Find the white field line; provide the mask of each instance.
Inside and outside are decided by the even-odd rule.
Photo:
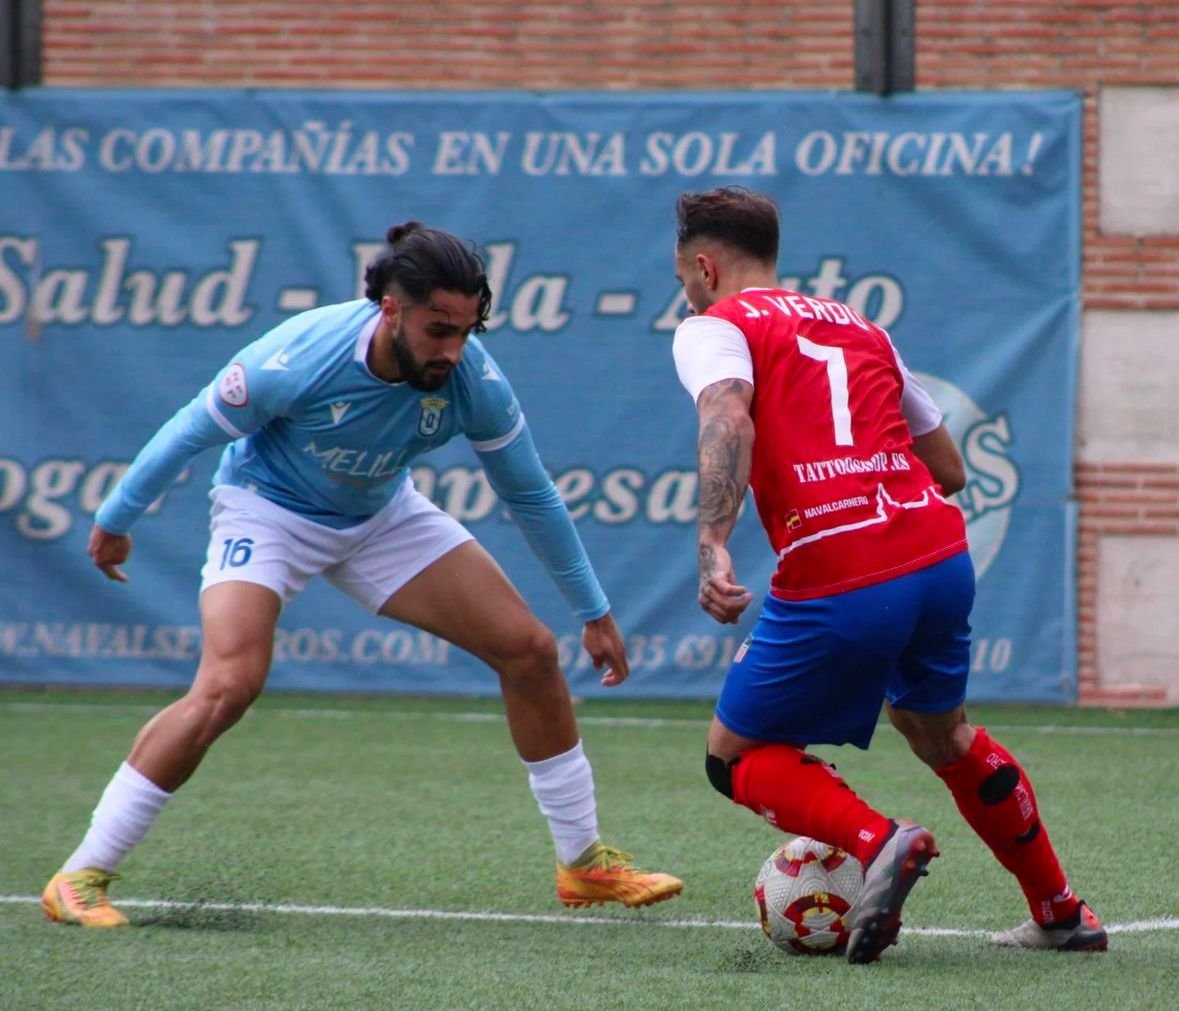
[[[682,919],[645,919],[642,914],[630,919],[597,916],[528,914],[373,907],[316,906],[291,904],[236,903],[199,902],[195,903],[131,898],[117,900],[118,907],[226,912],[242,912],[318,916],[345,916],[396,919],[427,919],[472,922],[491,922],[585,926],[640,926],[645,927],[756,930],[760,927],[755,920],[741,921]],[[1140,933],[1179,929],[1179,917],[1164,917],[1105,926],[1109,933]],[[949,937],[987,937],[991,931],[973,929],[934,927],[906,927],[903,932],[908,936]],[[36,904],[41,900],[35,896],[0,895],[0,904]]]
[[[261,710],[251,710],[247,717],[261,713],[289,718],[333,720],[344,721],[357,718],[381,718],[412,721],[427,719],[455,722],[503,722],[503,714],[479,712],[436,712],[424,711],[402,712],[387,710],[292,708],[269,706]],[[988,728],[1004,733],[1056,734],[1086,736],[1179,737],[1179,727],[1141,727],[1083,726],[1060,724],[997,724],[988,722]],[[66,710],[70,711],[152,715],[161,709],[162,705],[49,702],[0,702],[0,712],[37,713]],[[578,723],[589,726],[651,728],[706,728],[709,722],[704,719],[625,717],[578,715]]]

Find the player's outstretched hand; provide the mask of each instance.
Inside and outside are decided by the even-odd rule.
[[[95,524],[91,529],[87,552],[94,564],[111,580],[121,582],[128,582],[128,577],[118,566],[122,565],[130,555],[132,543],[129,535],[112,534]]]
[[[752,594],[745,586],[736,583],[730,556],[726,548],[716,545],[701,545],[699,553],[700,569],[699,600],[700,607],[721,624],[736,624],[752,599]]]
[[[611,687],[621,684],[629,675],[629,663],[622,638],[611,613],[607,612],[604,616],[585,623],[582,642],[584,648],[591,658],[595,669],[600,670],[605,667],[601,680],[602,686]]]

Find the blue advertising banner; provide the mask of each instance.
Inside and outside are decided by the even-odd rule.
[[[84,554],[92,514],[142,444],[240,348],[297,310],[360,296],[363,269],[391,224],[414,218],[477,242],[488,259],[495,299],[486,343],[513,382],[543,457],[572,513],[629,642],[634,673],[619,695],[712,696],[749,625],[718,627],[696,607],[694,409],[675,377],[670,338],[685,309],[673,274],[674,204],[680,192],[736,183],[771,193],[783,209],[782,284],[847,302],[886,328],[940,405],[968,463],[969,485],[959,495],[979,576],[971,698],[1067,701],[1075,697],[1070,487],[1079,290],[1080,97],[1064,92],[874,96],[820,93],[573,95],[52,91],[0,93],[0,550],[0,681],[185,686],[200,652],[196,594],[207,534],[207,492],[217,453],[203,454],[136,527],[129,585],[108,584]],[[314,584],[283,613],[271,688],[494,694],[495,678],[470,656],[423,633],[368,616],[330,586]],[[603,691],[579,645],[579,628],[460,440],[418,462],[417,487],[473,529],[556,633],[573,690],[586,696]],[[750,507],[732,542],[739,578],[764,592],[774,559]]]

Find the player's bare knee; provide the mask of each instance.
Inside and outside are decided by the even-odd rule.
[[[974,729],[964,720],[949,726],[938,726],[930,728],[923,742],[923,752],[918,753],[919,757],[934,770],[942,768],[960,759],[967,753],[973,740]]]
[[[558,651],[555,635],[541,622],[533,622],[513,634],[497,667],[502,678],[516,686],[544,682],[559,677]]]
[[[259,694],[249,678],[232,676],[221,678],[207,678],[189,694],[190,702],[197,712],[201,729],[198,739],[203,746],[207,746],[241,719]]]
[[[961,706],[951,712],[930,714],[898,709],[888,706],[887,711],[890,720],[896,729],[902,733],[915,756],[932,769],[937,770],[961,758],[970,748],[974,735],[974,729],[966,720]]]
[[[974,732],[970,725],[963,722],[950,727],[921,727],[906,735],[909,745],[916,756],[932,769],[938,770],[962,758],[970,748]]]

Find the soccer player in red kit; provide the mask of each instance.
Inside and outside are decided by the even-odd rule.
[[[786,832],[813,837],[851,852],[865,867],[865,889],[852,917],[847,959],[855,964],[874,961],[898,936],[902,903],[939,851],[930,830],[880,813],[857,796],[829,764],[805,751],[812,744],[869,746],[881,705],[913,750],[947,785],[967,822],[1016,878],[1030,906],[1032,919],[993,938],[1007,947],[1105,951],[1108,935],[1088,906],[1073,894],[1041,821],[1031,783],[1017,760],[982,728],[968,724],[965,713],[974,577],[962,514],[946,497],[965,486],[965,467],[934,403],[902,363],[886,332],[845,304],[778,288],[779,213],[772,199],[739,186],[681,195],[677,207],[676,270],[693,314],[678,326],[673,349],[679,376],[699,411],[699,605],[719,623],[735,623],[753,598],[735,576],[727,544],[748,487],[779,562],[755,628],[730,665],[709,730],[706,769],[714,788]]]

